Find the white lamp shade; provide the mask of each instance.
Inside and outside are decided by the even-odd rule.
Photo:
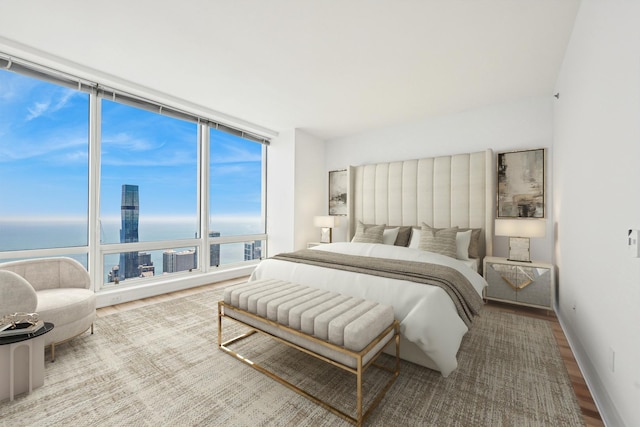
[[[338,224],[338,220],[336,216],[317,216],[315,217],[314,218],[314,226],[324,228],[333,228],[337,226]]]
[[[538,219],[495,219],[495,235],[500,236],[527,237],[544,237],[546,234],[546,221]]]

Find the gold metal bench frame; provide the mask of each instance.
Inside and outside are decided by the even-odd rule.
[[[261,372],[351,423],[360,426],[378,405],[399,374],[400,361],[399,354],[399,322],[396,320],[359,353],[323,340],[238,308],[222,301],[218,301],[218,347],[225,352],[246,364]],[[298,387],[265,368],[228,348],[232,344],[240,341],[252,335],[257,331],[280,342],[356,375],[357,399],[356,403],[357,413],[356,418],[350,415]],[[230,316],[225,315],[224,310],[225,306],[259,322],[269,325],[346,355],[353,357],[356,363],[356,368],[353,368],[316,353]],[[362,381],[365,370],[371,365],[389,372],[393,374],[387,383],[377,395],[368,408],[363,412],[363,404]],[[391,368],[374,363],[387,345],[383,346],[365,365],[362,359],[392,331],[394,332],[389,344],[395,339],[395,368]],[[222,343],[222,317],[230,319],[251,329],[248,332]]]

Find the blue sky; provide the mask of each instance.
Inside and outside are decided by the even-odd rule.
[[[0,218],[71,217],[85,216],[88,203],[88,115],[89,95],[70,89],[0,70]],[[146,216],[195,216],[197,208],[197,125],[109,101],[102,100],[101,216],[120,216],[120,196],[122,184],[134,184],[140,187],[141,220]],[[212,131],[211,170],[212,215],[260,215],[262,145],[217,131]]]

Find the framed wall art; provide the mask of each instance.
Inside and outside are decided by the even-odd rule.
[[[497,153],[497,218],[545,218],[545,149],[528,150]]]
[[[347,216],[347,196],[348,178],[347,169],[343,170],[329,171],[329,215]]]

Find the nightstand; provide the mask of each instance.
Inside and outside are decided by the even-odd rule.
[[[493,257],[485,257],[483,265],[484,276],[488,284],[484,294],[486,299],[553,310],[555,283],[554,265],[538,262],[526,262],[510,261],[505,258]]]

